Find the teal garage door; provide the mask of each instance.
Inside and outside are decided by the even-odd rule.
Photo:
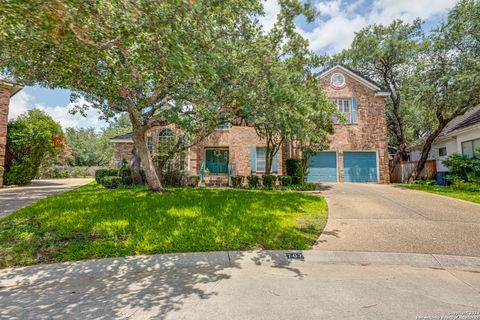
[[[308,166],[307,182],[337,182],[337,159],[336,152],[320,152],[310,158]]]
[[[375,152],[343,152],[344,170],[344,178],[345,182],[378,182],[377,171],[377,158]]]

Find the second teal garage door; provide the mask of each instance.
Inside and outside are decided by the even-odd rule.
[[[345,182],[378,182],[377,169],[377,161],[376,152],[343,152],[344,172],[344,178]]]
[[[310,158],[308,168],[307,182],[337,182],[337,159],[336,152],[320,152]]]

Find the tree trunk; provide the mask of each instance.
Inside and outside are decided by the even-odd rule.
[[[425,166],[426,161],[428,160],[428,156],[431,149],[431,147],[434,141],[442,131],[445,127],[448,122],[444,122],[446,123],[439,124],[439,125],[436,130],[429,135],[424,144],[422,149],[422,153],[416,167],[409,177],[410,182],[417,179],[419,177],[423,170]]]
[[[394,170],[396,166],[402,159],[406,148],[406,144],[405,143],[401,143],[397,146],[397,150],[395,154],[390,166],[390,172],[391,174]]]
[[[164,191],[155,169],[155,167],[149,153],[146,143],[145,135],[146,129],[142,127],[139,127],[132,123],[133,129],[133,137],[134,145],[141,160],[142,165],[144,170],[147,182],[151,191],[155,192]]]
[[[300,183],[303,184],[305,183],[305,178],[307,171],[307,167],[310,156],[303,156],[302,154],[302,158],[300,164],[301,168],[300,177]]]
[[[130,169],[132,173],[132,179],[134,184],[142,184],[144,183],[143,178],[140,172],[141,165],[141,161],[136,149],[136,147],[134,147],[132,151],[133,157],[133,161],[131,165]]]

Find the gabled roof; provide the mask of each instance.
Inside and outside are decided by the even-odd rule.
[[[122,142],[124,143],[133,142],[133,141],[132,137],[133,133],[126,133],[128,134],[117,135],[110,139],[110,142]]]
[[[464,114],[457,117],[450,121],[448,125],[444,129],[441,134],[437,138],[437,140],[442,140],[450,137],[456,135],[460,131],[467,130],[475,127],[480,126],[480,105],[477,106],[468,111]]]
[[[472,126],[480,123],[480,105],[476,107],[472,110],[472,111],[462,117],[462,118],[459,123],[454,126],[448,133],[453,132],[458,130],[465,129]]]
[[[0,79],[0,87],[7,88],[10,92],[10,97],[12,97],[17,93],[24,87],[20,85],[12,82]]]
[[[350,68],[341,64],[337,64],[320,71],[317,75],[318,78],[323,78],[333,70],[336,69],[340,69],[351,77],[360,82],[369,88],[375,91],[377,96],[389,96],[390,92],[373,80],[363,75],[357,71]]]

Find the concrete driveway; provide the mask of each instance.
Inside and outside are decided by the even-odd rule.
[[[77,178],[75,179],[63,179],[41,180],[35,180],[28,186],[5,188],[0,188],[0,219],[12,213],[17,210],[43,198],[56,194],[65,192],[94,181],[90,178],[86,179]]]
[[[426,253],[476,256],[480,256],[480,205],[464,201],[419,191],[405,189],[391,185],[369,184],[324,184],[318,193],[325,195],[329,206],[329,220],[314,249],[325,250],[367,251],[388,252]]]

